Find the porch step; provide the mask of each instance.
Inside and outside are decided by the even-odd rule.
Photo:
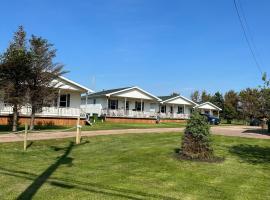
[[[85,121],[87,125],[88,125],[92,126],[93,124],[89,121],[91,120],[86,119]]]

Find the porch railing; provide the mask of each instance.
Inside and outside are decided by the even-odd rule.
[[[175,113],[161,113],[158,115],[162,118],[166,118],[179,119],[188,119],[190,118],[190,114],[186,114],[180,113],[179,114]]]
[[[79,108],[66,108],[58,107],[60,108],[54,107],[42,107],[41,109],[37,109],[36,112],[36,116],[50,116],[69,117],[76,117],[81,115],[81,109]],[[12,114],[13,112],[13,108],[11,105],[7,104],[0,104],[0,115],[7,114]],[[30,115],[32,110],[30,106],[23,106],[19,111],[20,114],[25,115]]]
[[[105,115],[109,117],[123,117],[142,118],[156,118],[158,117],[163,118],[182,119],[187,119],[191,116],[188,114],[180,114],[172,113],[174,114],[166,113],[148,112],[144,111],[140,111],[126,110],[126,111],[123,109],[102,109],[101,111],[101,115]]]
[[[101,115],[105,115],[111,117],[125,117],[142,118],[153,118],[157,117],[157,114],[154,112],[138,111],[129,110],[119,109],[114,110],[112,109],[102,109],[101,114]]]

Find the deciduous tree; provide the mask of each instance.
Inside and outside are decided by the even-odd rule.
[[[260,90],[255,88],[255,89],[248,88],[246,89],[241,91],[239,94],[240,103],[241,111],[246,119],[259,118],[261,117],[262,113],[262,106],[260,100],[261,102],[261,94]]]

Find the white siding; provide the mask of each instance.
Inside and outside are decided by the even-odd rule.
[[[81,100],[81,94],[78,92],[73,92],[69,93],[70,95],[70,107],[75,108],[80,108]]]
[[[153,100],[153,97],[150,96],[137,89],[133,89],[126,91],[116,95],[114,95],[112,96],[123,97],[137,99],[144,99]]]
[[[188,105],[192,105],[190,102],[180,97],[171,101],[165,102],[168,103],[172,104],[185,105],[183,104]]]
[[[206,104],[204,105],[196,107],[200,109],[211,110],[218,110],[216,108],[209,104]]]

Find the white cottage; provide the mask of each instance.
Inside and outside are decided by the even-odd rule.
[[[203,103],[199,105],[194,106],[194,108],[199,110],[202,114],[217,115],[218,118],[219,116],[219,112],[223,110],[222,109],[210,102],[207,102]]]
[[[172,95],[168,96],[161,96],[158,98],[162,99],[160,107],[160,117],[163,118],[172,118],[183,119],[187,119],[189,118],[194,106],[197,106],[197,104],[191,100],[187,99],[187,98],[180,95]]]
[[[152,118],[156,117],[156,114],[159,110],[159,103],[161,99],[150,93],[136,86],[134,87],[129,87],[113,89],[109,90],[105,90],[98,92],[82,97],[82,103],[81,108],[85,110],[85,112],[91,115],[95,113],[99,115],[105,115],[108,117],[119,117],[142,118]]]
[[[70,119],[74,118],[75,119],[79,117],[82,113],[80,108],[81,100],[81,94],[88,94],[93,92],[92,90],[66,78],[61,75],[58,79],[54,80],[54,84],[58,91],[55,100],[47,103],[47,106],[45,106],[40,110],[36,113],[37,118],[41,117],[44,121],[47,118],[61,119],[63,122],[62,126],[66,124],[64,119]],[[12,106],[5,102],[0,100],[0,117],[7,117],[13,113]],[[31,107],[26,105],[21,108],[19,115],[22,117],[26,117],[30,115],[31,111]],[[65,125],[69,125],[68,123]],[[53,120],[56,121],[58,120]],[[58,123],[53,123],[56,124]]]

